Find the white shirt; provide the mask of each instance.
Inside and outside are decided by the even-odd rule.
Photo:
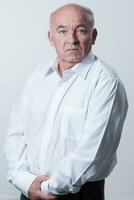
[[[96,181],[106,178],[110,173],[117,162],[116,156],[116,152],[120,139],[124,120],[126,116],[128,105],[125,91],[123,85],[115,71],[104,63],[91,53],[80,63],[69,69],[65,70],[62,77],[56,72],[56,61],[50,61],[45,66],[37,67],[27,81],[20,101],[15,105],[11,114],[7,137],[5,146],[5,150],[8,162],[8,173],[7,177],[9,181],[17,187],[23,194],[27,196],[29,187],[37,175],[47,175],[51,178],[41,184],[41,190],[56,194],[61,194],[74,193],[78,192],[83,184],[88,181]]]

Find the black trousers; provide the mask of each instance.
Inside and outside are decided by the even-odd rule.
[[[104,193],[104,187],[105,181],[103,180],[100,181],[90,182],[85,183],[81,188],[79,192],[75,194],[70,194],[72,193],[65,195],[59,196],[58,200],[105,200]],[[28,200],[28,198],[26,198],[22,193],[21,196],[20,200]]]

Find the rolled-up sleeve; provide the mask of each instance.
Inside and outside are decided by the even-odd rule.
[[[66,156],[59,164],[48,181],[42,183],[42,191],[46,190],[54,194],[66,194],[70,192],[75,193],[79,191],[81,187],[81,185],[88,181],[95,181],[105,177],[106,172],[109,165],[112,159],[116,155],[116,151],[120,140],[123,125],[126,115],[128,106],[127,101],[126,94],[123,86],[121,82],[116,78],[111,78],[107,79],[103,79],[98,82],[91,98],[88,105],[88,111],[87,116],[85,122],[83,137],[74,151]]]

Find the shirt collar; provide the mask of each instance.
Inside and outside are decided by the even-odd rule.
[[[95,59],[95,56],[91,51],[87,56],[82,62],[77,64],[73,67],[71,69],[80,76],[85,79],[87,75],[88,72],[93,64]]]
[[[82,78],[86,79],[87,74],[94,62],[96,57],[95,56],[92,52],[90,52],[85,59],[81,62],[75,65],[71,68],[68,69],[63,72],[65,73],[69,73],[71,74],[75,73],[79,76],[84,77]],[[55,58],[49,62],[48,65],[47,75],[48,75],[57,70],[58,64],[58,60],[59,59]]]

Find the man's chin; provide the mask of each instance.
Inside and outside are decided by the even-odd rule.
[[[68,63],[77,63],[81,62],[84,58],[83,58],[79,56],[71,56],[65,59]]]

